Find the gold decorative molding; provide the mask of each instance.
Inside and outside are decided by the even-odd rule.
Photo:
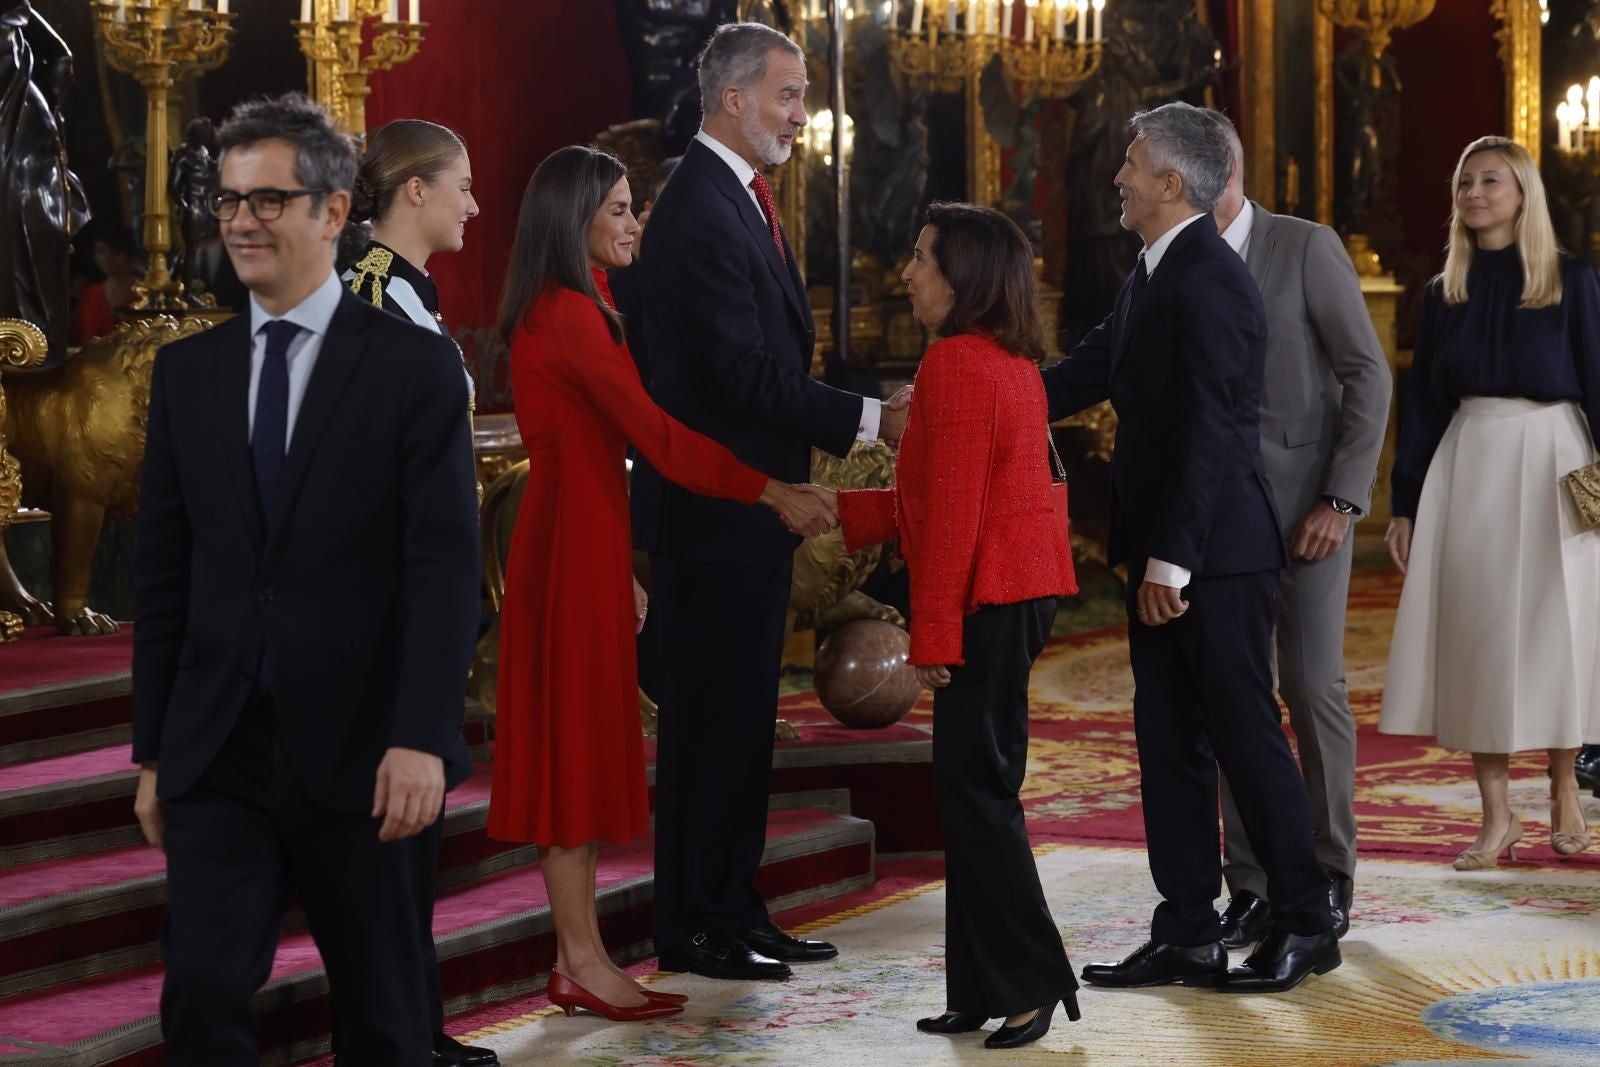
[[[33,323],[24,320],[0,318],[0,370],[7,367],[19,369],[40,365],[46,357],[48,349],[47,338],[43,331]],[[4,420],[0,415],[0,430],[3,430]]]
[[[1541,158],[1541,20],[1538,0],[1490,0],[1490,13],[1501,23],[1495,34],[1500,45],[1499,53],[1505,75],[1507,108],[1506,124],[1507,136],[1521,144],[1531,153],[1537,164]]]
[[[1315,80],[1314,105],[1316,207],[1315,216],[1317,221],[1327,226],[1333,226],[1334,139],[1333,66],[1334,35],[1332,22],[1319,11],[1314,16],[1314,33],[1313,40]]]
[[[1280,206],[1277,185],[1275,76],[1275,0],[1246,0],[1244,6],[1243,63],[1247,139],[1245,177],[1248,191],[1270,211],[1278,211]]]

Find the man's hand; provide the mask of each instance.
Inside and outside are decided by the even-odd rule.
[[[780,508],[780,514],[791,530],[809,538],[830,532],[839,526],[836,491],[815,485],[804,484],[792,486],[794,499],[792,504]]]
[[[919,665],[915,668],[919,684],[925,689],[936,689],[948,686],[951,681],[951,675],[947,665]]]
[[[393,747],[388,749],[378,770],[372,817],[385,819],[379,831],[379,841],[389,842],[413,836],[437,820],[442,810],[445,792],[443,759],[433,754],[411,749]]]
[[[164,802],[157,796],[158,766],[155,762],[142,765],[138,775],[137,788],[134,810],[138,821],[148,843],[160,849],[164,849]]]
[[[907,422],[913,397],[914,387],[909,385],[901,388],[885,403],[881,415],[879,434],[880,439],[898,449]]]
[[[1386,532],[1384,541],[1397,568],[1403,574],[1407,573],[1411,548],[1413,525],[1411,519],[1396,517],[1391,520]]]
[[[1351,516],[1338,512],[1325,500],[1319,500],[1302,519],[1293,533],[1290,550],[1293,558],[1310,561],[1322,560],[1333,554],[1342,544],[1348,532]]]
[[[1182,599],[1179,589],[1142,580],[1136,594],[1137,612],[1140,622],[1151,627],[1163,625],[1183,615],[1188,609],[1188,602]]]

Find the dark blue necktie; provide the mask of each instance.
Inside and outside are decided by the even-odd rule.
[[[1139,302],[1148,284],[1148,273],[1146,267],[1145,254],[1141,251],[1129,290],[1128,298],[1119,310],[1117,329],[1118,340],[1126,336],[1127,323],[1135,304]]]
[[[276,512],[278,488],[286,450],[289,392],[287,361],[288,348],[300,329],[299,325],[283,320],[273,320],[265,324],[266,351],[258,384],[251,444],[258,496],[265,524],[270,528]]]

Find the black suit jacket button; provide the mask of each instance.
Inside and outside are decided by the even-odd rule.
[[[258,602],[263,604],[270,603],[273,599],[274,595],[274,591],[271,587],[261,590],[258,594]]]

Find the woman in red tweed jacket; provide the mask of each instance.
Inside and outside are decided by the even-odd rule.
[[[947,1013],[917,1022],[925,1033],[976,1031],[994,1017],[1006,1020],[984,1043],[992,1049],[1022,1046],[1046,1034],[1057,1002],[1076,1020],[1075,978],[1040,886],[1019,798],[1028,750],[1028,677],[1049,633],[1059,597],[1077,592],[1066,530],[1052,504],[1045,392],[1036,366],[1045,353],[1029,244],[1017,226],[996,211],[967,204],[933,204],[904,276],[917,320],[942,337],[923,356],[896,470],[896,489],[839,492],[836,504],[849,550],[896,538],[911,571],[911,661],[925,684],[934,688],[934,774],[947,863]]]

